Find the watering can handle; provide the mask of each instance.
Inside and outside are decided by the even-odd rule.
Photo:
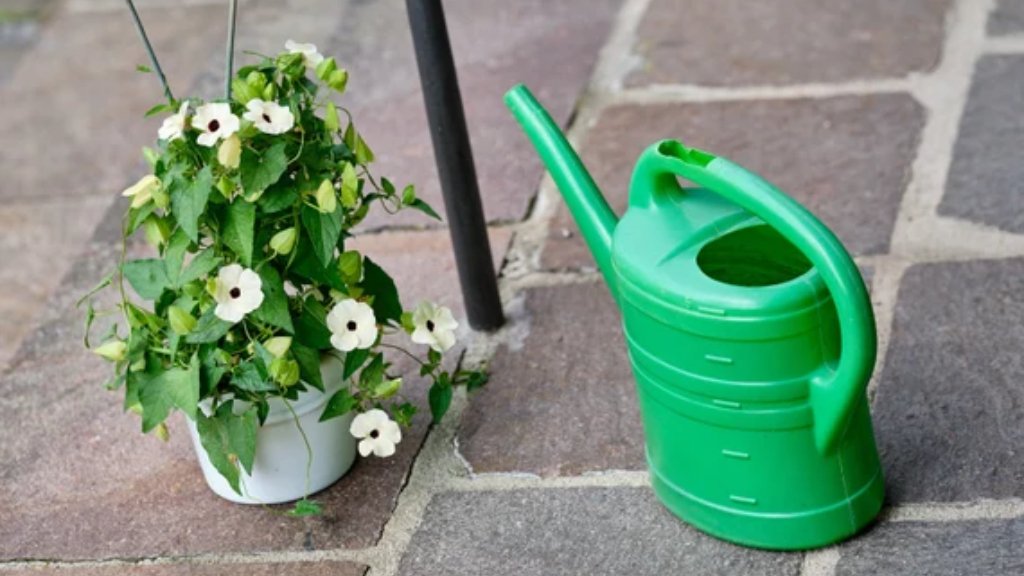
[[[726,159],[695,149],[688,148],[678,141],[666,140],[653,145],[643,153],[634,172],[629,207],[659,211],[663,209],[677,213],[685,194],[677,179],[682,177],[718,194],[759,217],[779,232],[808,258],[818,271],[832,295],[840,323],[841,337],[840,360],[835,370],[826,370],[812,378],[810,396],[816,445],[819,451],[826,454],[833,452],[844,435],[852,412],[865,389],[874,366],[876,351],[876,337],[874,319],[868,295],[856,265],[835,235],[806,209],[763,179]]]

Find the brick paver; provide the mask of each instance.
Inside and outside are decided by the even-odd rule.
[[[961,123],[948,178],[947,190],[939,207],[939,213],[978,222],[1016,233],[1024,233],[1024,212],[1018,208],[1024,185],[1024,164],[1014,152],[1024,147],[1024,116],[1020,113],[1024,106],[1024,56],[987,56],[978,62],[971,91]]]
[[[256,563],[234,564],[167,564],[163,565],[113,564],[105,566],[69,568],[62,568],[60,573],[69,576],[261,576],[273,576],[284,574],[299,576],[361,576],[366,573],[366,567],[347,562],[321,561],[314,563],[288,563],[270,564]],[[54,573],[54,569],[47,566],[18,569],[4,573],[10,576],[40,576]]]
[[[879,443],[888,480],[889,497],[893,501],[969,501],[981,498],[1024,497],[1024,459],[1020,458],[1024,441],[1024,413],[1019,408],[1024,402],[1024,369],[1019,352],[1024,348],[1024,294],[1021,290],[1024,259],[917,265],[907,271],[900,287],[890,346],[878,394],[875,412]]]
[[[996,8],[991,15],[988,24],[988,30],[991,34],[998,35],[1010,34],[1024,32],[1024,3],[1019,0],[999,0]]]
[[[477,472],[510,471],[552,475],[573,475],[603,469],[644,469],[645,463],[641,441],[642,433],[634,388],[617,309],[604,284],[588,283],[532,289],[525,292],[522,313],[515,317],[514,340],[498,349],[491,363],[494,379],[475,396],[465,416],[460,434],[460,451]]]
[[[475,574],[528,576],[557,573],[566,574],[653,576],[672,573],[680,574],[766,576],[795,576],[799,573],[800,555],[771,553],[736,547],[702,534],[680,522],[664,509],[646,488],[577,488],[542,491],[523,490],[502,492],[445,494],[435,498],[428,508],[422,527],[418,530],[401,565],[399,575],[420,576],[459,574]]]
[[[926,574],[930,576],[957,576],[968,574],[975,576],[999,576],[1024,573],[1024,556],[1020,553],[1024,545],[1024,520],[1019,518],[1014,520],[985,520],[950,523],[904,522],[885,524],[876,528],[861,538],[840,547],[841,558],[837,565],[836,576],[893,576],[909,574]]]
[[[701,0],[681,5],[672,0],[653,0],[638,30],[634,49],[644,60],[629,77],[629,85],[666,84],[691,84],[717,86],[754,85],[778,85],[814,82],[837,82],[868,78],[897,77],[934,68],[939,59],[948,0],[917,0],[898,2],[883,0],[820,2],[813,0],[772,0],[752,3],[741,0]]]

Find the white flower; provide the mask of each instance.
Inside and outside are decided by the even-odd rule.
[[[280,105],[275,102],[253,99],[246,104],[247,110],[242,117],[249,120],[262,132],[268,134],[281,134],[290,130],[294,125],[294,117],[289,108]]]
[[[358,447],[360,454],[365,457],[372,453],[379,457],[387,457],[395,454],[395,447],[402,439],[400,428],[397,423],[391,420],[385,411],[378,409],[372,409],[366,412],[358,414],[353,420],[349,432],[360,441]]]
[[[143,206],[153,199],[154,192],[158,192],[162,183],[155,175],[146,175],[137,182],[122,192],[122,196],[132,198],[131,207],[136,208]]]
[[[220,269],[218,275],[214,297],[217,303],[214,313],[219,319],[232,323],[237,323],[247,314],[259,308],[263,301],[264,295],[261,289],[262,283],[260,277],[253,270],[245,268],[238,264],[231,264]]]
[[[415,328],[411,336],[412,341],[419,344],[427,344],[436,351],[443,352],[451,348],[455,343],[455,336],[454,332],[458,325],[449,308],[422,301],[413,313],[413,323]]]
[[[187,100],[182,104],[178,112],[165,119],[158,131],[158,138],[162,140],[171,141],[182,137],[184,131],[186,126],[187,114],[189,104]]]
[[[363,349],[370,348],[376,340],[378,331],[374,312],[370,306],[352,299],[345,299],[335,305],[326,318],[327,325],[332,334],[330,341],[332,345],[340,351],[347,352],[358,348]]]
[[[240,126],[240,119],[231,112],[230,105],[226,103],[211,103],[198,107],[192,121],[192,126],[200,131],[197,141],[201,146],[211,147],[215,145],[219,139],[226,138],[237,132]]]
[[[288,39],[285,44],[285,48],[289,53],[296,54],[302,54],[305,65],[310,68],[314,68],[322,62],[324,58],[318,51],[316,45],[309,43],[298,43]]]

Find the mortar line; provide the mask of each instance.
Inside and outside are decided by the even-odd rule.
[[[912,166],[911,178],[903,195],[891,238],[890,251],[898,255],[914,254],[919,251],[944,251],[954,242],[962,247],[964,238],[952,239],[936,233],[937,207],[943,196],[961,119],[966,105],[975,63],[983,48],[987,18],[995,0],[973,1],[961,0],[956,2],[946,20],[947,30],[939,66],[916,87],[914,93],[926,110],[926,116],[915,160]]]
[[[877,394],[877,390],[883,378],[886,360],[891,340],[899,289],[904,273],[911,264],[906,261],[890,258],[883,260],[876,261],[873,267],[872,289],[870,294],[875,314],[877,341],[877,354],[874,373],[868,384],[866,392],[869,400],[869,404],[873,406]]]
[[[1024,54],[1024,34],[1015,34],[1013,35],[990,37],[985,38],[983,45],[983,54]]]
[[[827,548],[805,552],[803,560],[800,569],[800,576],[833,576],[841,556],[839,549],[833,546]]]
[[[761,85],[726,87],[686,84],[656,84],[626,89],[617,93],[610,93],[606,97],[613,104],[640,104],[726,102],[730,101],[796,99],[819,99],[844,96],[855,96],[912,92],[922,81],[923,75],[912,74],[902,78],[869,79],[830,83],[814,83],[783,85]]]

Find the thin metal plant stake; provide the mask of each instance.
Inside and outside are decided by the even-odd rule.
[[[153,68],[159,79],[163,87],[165,95],[169,101],[173,102],[174,98],[161,67],[146,33],[143,25],[132,0],[126,0],[129,9],[133,19],[135,27],[144,45]]]
[[[236,16],[237,0],[231,0],[229,11],[228,36],[226,51],[226,64],[225,93],[226,99],[230,101],[232,94],[231,86],[233,74],[233,63],[235,44]]]

